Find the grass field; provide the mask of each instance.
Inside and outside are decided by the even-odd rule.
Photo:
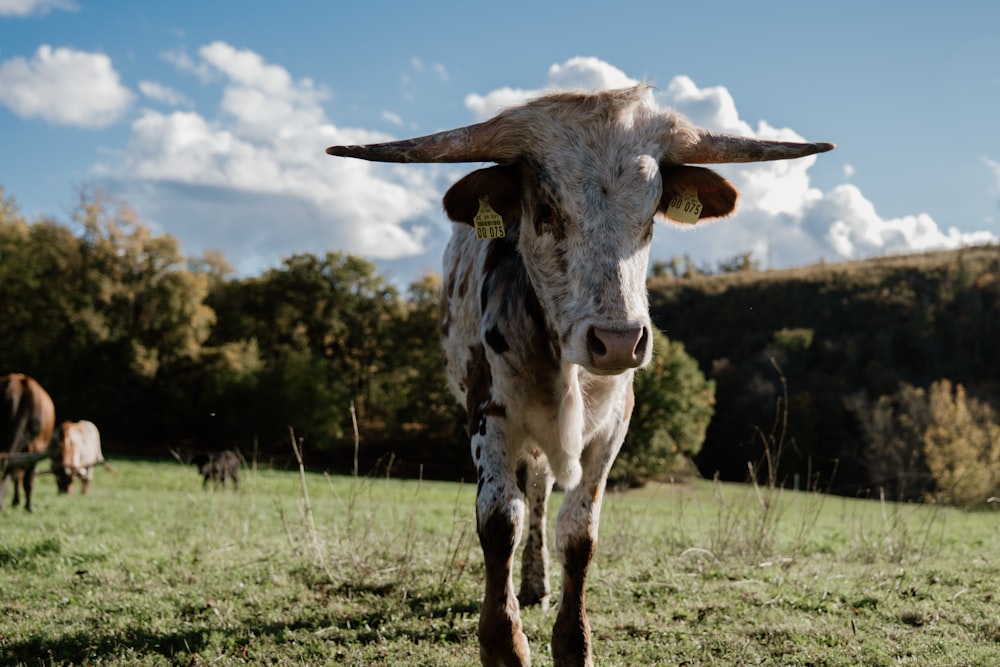
[[[90,496],[58,497],[51,476],[38,478],[35,514],[8,509],[0,518],[0,665],[477,665],[476,627],[483,572],[474,526],[474,485],[373,478],[357,479],[271,470],[244,470],[239,492],[203,491],[195,469],[175,463],[119,460],[115,475],[98,468]],[[998,665],[1000,659],[1000,512],[964,513],[939,507],[896,504],[701,482],[607,494],[600,543],[587,592],[598,665]],[[532,608],[523,613],[535,665],[551,664],[547,640],[555,612]]]

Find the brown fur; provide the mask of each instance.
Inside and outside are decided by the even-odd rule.
[[[8,456],[41,455],[47,451],[52,438],[55,421],[54,405],[50,396],[37,381],[23,374],[16,373],[0,377],[0,452],[6,452]],[[11,482],[14,486],[13,506],[20,504],[19,489],[24,488],[25,508],[29,512],[33,510],[32,501],[35,461],[19,464],[4,460],[0,464],[4,468],[0,486],[0,510]]]

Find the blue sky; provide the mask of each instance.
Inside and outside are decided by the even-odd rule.
[[[437,268],[451,226],[440,211],[440,197],[452,181],[476,165],[375,165],[325,156],[326,145],[400,138],[468,124],[533,95],[558,87],[613,87],[645,79],[656,84],[659,104],[677,107],[700,125],[735,132],[836,142],[835,152],[795,162],[720,168],[744,193],[740,211],[730,220],[687,231],[660,225],[654,237],[653,258],[687,254],[708,265],[749,250],[766,266],[780,267],[961,245],[1000,238],[1000,4],[957,1],[931,11],[909,3],[837,2],[505,2],[311,2],[0,0],[0,183],[29,219],[45,217],[69,224],[80,187],[106,190],[129,202],[149,227],[178,237],[189,257],[217,249],[243,274],[255,274],[291,253],[342,250],[369,257],[400,285]]]

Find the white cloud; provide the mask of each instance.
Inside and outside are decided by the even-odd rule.
[[[221,113],[205,115],[189,110],[145,111],[132,123],[130,140],[118,163],[106,168],[146,220],[179,237],[189,254],[217,247],[242,273],[255,273],[290,253],[338,250],[355,253],[413,271],[437,266],[448,225],[440,211],[440,195],[465,169],[447,165],[389,165],[331,158],[323,153],[324,145],[378,142],[391,138],[371,129],[340,127],[327,118],[322,105],[329,93],[308,79],[299,79],[255,53],[218,42],[200,48],[197,61],[177,51],[166,57],[178,67],[221,89]],[[954,228],[943,230],[924,212],[885,220],[857,186],[842,184],[824,192],[813,184],[809,171],[820,155],[793,161],[718,166],[742,193],[741,208],[731,220],[684,229],[662,225],[654,236],[654,258],[686,254],[710,264],[749,251],[768,268],[938,248],[995,240],[989,232],[964,233]],[[734,99],[723,86],[699,88],[689,77],[678,76],[653,94],[661,105],[676,107],[704,127],[760,137],[802,140],[794,130],[741,119]],[[552,88],[610,88],[636,83],[619,69],[595,58],[575,58],[550,67],[544,86],[537,88],[501,88],[465,97],[465,105],[477,120]],[[987,159],[986,164],[995,171],[1000,188],[1000,163]],[[385,111],[381,120],[395,124],[401,118]],[[425,67],[418,59],[412,60],[413,69]]]
[[[654,248],[660,257],[686,253],[713,262],[750,251],[767,267],[783,267],[806,264],[821,260],[833,261],[882,255],[958,247],[964,245],[997,241],[996,237],[988,231],[965,233],[953,227],[944,232],[926,212],[889,219],[879,216],[872,202],[854,185],[842,184],[824,193],[812,185],[808,170],[823,156],[811,156],[798,160],[718,166],[717,170],[731,180],[741,192],[740,207],[733,219],[699,227],[689,235],[672,228],[658,235]],[[735,101],[723,86],[700,88],[688,77],[677,76],[657,98],[662,105],[677,108],[697,124],[710,129],[763,138],[796,141],[804,139],[790,128],[775,128],[760,120],[754,129],[750,123],[740,118]],[[844,172],[848,178],[855,172],[853,166],[847,165]],[[809,137],[820,141],[828,137]]]
[[[562,64],[555,64],[550,67],[548,74],[548,83],[550,87],[558,89],[578,89],[591,90],[621,88],[637,84],[639,81],[631,78],[617,68],[596,58],[578,56],[571,59]]]
[[[182,69],[222,84],[221,116],[211,120],[193,111],[162,112],[145,109],[132,125],[130,139],[119,164],[101,170],[116,179],[140,213],[163,231],[176,235],[191,254],[218,247],[241,271],[256,272],[293,252],[347,251],[373,258],[394,258],[418,255],[426,251],[429,224],[420,217],[437,210],[441,184],[434,182],[433,168],[387,166],[329,157],[322,151],[325,145],[385,140],[389,137],[366,129],[338,128],[329,122],[320,104],[328,94],[308,79],[295,79],[282,67],[266,62],[259,54],[216,41],[199,50],[200,62],[172,56]]]
[[[809,171],[820,155],[795,160],[763,163],[717,166],[717,170],[731,180],[741,192],[741,207],[732,220],[699,226],[695,232],[675,227],[658,230],[654,243],[654,256],[666,258],[685,253],[711,263],[750,251],[768,266],[793,266],[824,260],[835,260],[954,247],[998,240],[988,231],[965,233],[953,227],[944,232],[926,212],[887,220],[878,215],[873,204],[854,185],[840,185],[825,193],[812,185]],[[724,86],[700,87],[688,76],[677,76],[663,89],[653,93],[660,105],[676,108],[702,127],[741,135],[800,142],[803,138],[790,128],[776,128],[761,120],[755,126],[740,117],[735,100]],[[638,81],[600,59],[578,57],[549,68],[548,88],[605,89],[632,85]],[[465,98],[466,107],[481,121],[505,107],[518,104],[545,91],[525,89],[501,88],[481,95],[473,93]],[[987,159],[987,164],[996,170],[1000,185],[1000,164]],[[853,174],[853,166],[846,166],[845,176]]]
[[[45,15],[54,10],[76,11],[78,7],[77,3],[72,0],[0,0],[0,16],[6,16],[23,17],[35,15]]]
[[[139,89],[142,94],[151,99],[175,107],[188,107],[192,106],[192,101],[180,92],[156,82],[143,80],[139,82]]]
[[[53,123],[89,127],[105,127],[119,119],[132,102],[134,94],[122,84],[109,58],[105,54],[85,52],[63,47],[54,49],[48,45],[41,45],[31,60],[15,57],[0,63],[0,102],[23,118],[43,118]]]
[[[430,67],[434,73],[440,81],[445,82],[449,81],[450,77],[448,72],[446,68],[443,64],[439,63],[435,63]]]
[[[1000,162],[984,156],[983,161],[992,172],[995,180],[995,189],[1000,190]]]
[[[504,87],[483,95],[473,93],[466,96],[464,103],[477,120],[484,120],[494,115],[499,111],[505,108],[518,105],[528,99],[537,95],[540,91],[529,90]]]
[[[402,117],[398,114],[393,112],[387,111],[383,111],[381,114],[382,119],[394,125],[399,126],[403,126],[403,121]]]
[[[848,258],[952,248],[996,240],[991,233],[983,231],[964,233],[953,227],[945,231],[940,229],[931,217],[924,213],[883,220],[877,213],[874,206],[855,185],[845,184],[834,188],[821,199],[803,211],[803,226],[812,226],[837,253],[840,257]]]
[[[203,83],[209,83],[212,79],[212,71],[208,64],[203,61],[199,62],[194,61],[188,53],[182,49],[165,51],[160,54],[161,59],[177,68],[179,71],[193,74]]]
[[[558,89],[575,89],[596,90],[630,86],[639,82],[628,77],[620,70],[596,58],[584,57],[575,57],[562,64],[554,64],[549,69],[547,86],[539,89],[521,89],[506,87],[500,88],[483,95],[473,93],[466,96],[465,105],[473,114],[477,120],[485,120],[503,109],[520,104],[549,90]]]

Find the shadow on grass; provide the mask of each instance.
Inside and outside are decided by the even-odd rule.
[[[386,642],[456,644],[475,642],[475,620],[479,613],[479,604],[431,597],[414,596],[389,605],[385,609],[360,613],[341,613],[314,607],[299,608],[287,622],[272,621],[257,623],[245,619],[235,624],[214,625],[209,621],[196,623],[175,632],[152,632],[141,627],[118,628],[105,630],[95,627],[93,632],[76,632],[55,637],[49,634],[38,634],[23,642],[11,642],[0,634],[0,665],[32,667],[94,664],[116,664],[119,660],[132,664],[161,664],[164,658],[174,665],[192,665],[225,657],[229,663],[255,664],[279,656],[296,660],[325,659],[335,655],[342,646]]]
[[[61,552],[61,541],[56,537],[49,537],[33,544],[11,548],[0,549],[0,567],[17,567],[34,564],[37,560],[43,560]]]

